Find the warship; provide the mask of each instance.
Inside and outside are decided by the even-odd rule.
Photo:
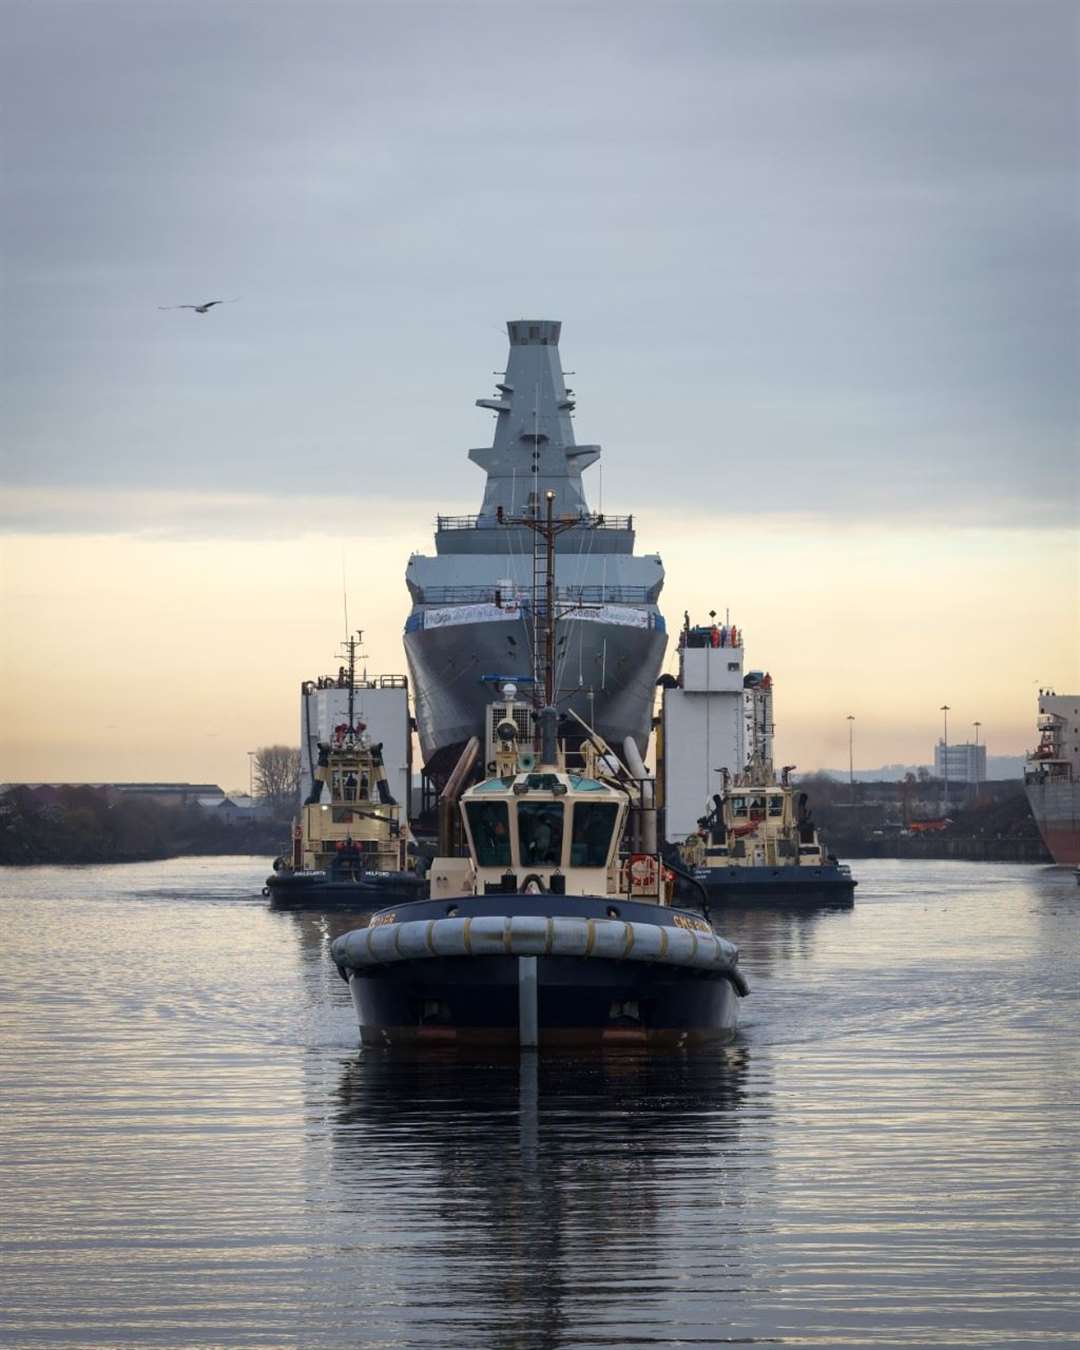
[[[560,322],[525,320],[508,322],[509,356],[492,397],[475,400],[496,419],[492,446],[469,450],[469,458],[488,476],[478,515],[437,517],[434,555],[412,555],[405,577],[413,604],[403,634],[425,775],[441,791],[470,737],[482,735],[492,688],[507,680],[538,691],[545,654],[540,650],[548,594],[553,594],[555,705],[566,723],[575,712],[610,743],[621,747],[630,736],[644,754],[649,738],[654,691],[668,637],[657,605],[665,574],[658,555],[636,556],[633,518],[590,511],[581,474],[600,459],[600,446],[576,444],[572,420],[575,398],[565,381],[559,353]],[[529,521],[538,521],[550,493],[557,527],[553,589],[545,588],[543,570],[551,563]]]

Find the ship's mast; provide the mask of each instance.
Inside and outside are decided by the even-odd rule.
[[[357,630],[356,637],[348,636],[345,641],[346,652],[340,654],[346,661],[348,700],[347,706],[348,718],[348,730],[350,735],[355,734],[355,675],[357,655],[357,650],[362,642],[362,630]]]
[[[500,524],[510,526],[523,526],[533,531],[538,541],[544,544],[543,669],[543,706],[552,706],[555,700],[555,632],[557,623],[555,584],[555,541],[558,535],[579,525],[580,521],[574,517],[556,520],[554,516],[555,491],[549,490],[545,493],[545,513],[542,519],[535,514],[516,517],[506,516],[500,506],[497,511],[497,519]],[[538,578],[538,569],[534,567],[533,620],[533,666],[536,674],[540,648]],[[539,679],[534,682],[534,694],[539,690]],[[582,608],[576,605],[569,608]]]

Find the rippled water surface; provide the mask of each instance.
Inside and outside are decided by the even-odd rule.
[[[114,867],[0,871],[0,1144],[0,1343],[22,1347],[636,1347],[765,1343],[805,1346],[1024,1346],[1074,1343],[1080,1336],[1076,1262],[1078,921],[1080,889],[1066,870],[952,863],[862,862],[855,910],[798,915],[738,909],[717,923],[740,947],[753,988],[734,1049],[695,1057],[426,1061],[361,1051],[349,997],[328,959],[328,943],[350,919],[272,914],[259,894],[266,862],[243,857]]]

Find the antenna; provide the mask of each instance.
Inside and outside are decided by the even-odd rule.
[[[349,624],[347,602],[346,568],[345,559],[345,548],[343,543],[341,549],[342,583],[343,600],[344,622],[344,629],[346,636],[346,641],[349,641],[348,635],[350,631]]]

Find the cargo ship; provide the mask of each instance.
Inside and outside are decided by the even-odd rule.
[[[635,556],[634,518],[591,511],[586,499],[581,474],[601,457],[600,446],[576,444],[573,425],[574,393],[566,386],[559,351],[561,324],[550,320],[509,321],[507,370],[498,373],[493,397],[475,400],[496,420],[492,446],[469,450],[469,458],[488,475],[478,515],[437,517],[434,555],[412,555],[405,577],[413,604],[403,634],[425,775],[440,791],[470,738],[482,736],[493,687],[508,679],[520,687],[539,689],[545,656],[539,637],[546,621],[544,571],[549,560],[529,522],[538,521],[549,498],[559,530],[553,558],[555,706],[567,721],[572,710],[616,747],[631,737],[644,754],[649,739],[654,691],[668,638],[658,602],[665,575],[659,555]]]
[[[1075,866],[1080,863],[1080,695],[1059,695],[1048,689],[1039,691],[1038,746],[1028,755],[1025,773],[1025,787],[1029,803],[1044,843],[1056,863]]]

